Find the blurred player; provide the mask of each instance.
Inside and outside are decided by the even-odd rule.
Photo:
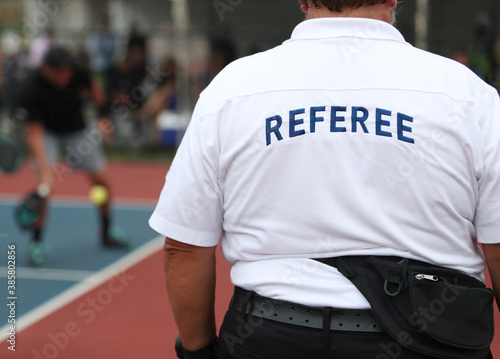
[[[62,149],[66,152],[66,164],[73,169],[82,170],[86,172],[92,184],[105,186],[109,192],[109,183],[106,172],[106,163],[102,148],[103,136],[111,136],[112,128],[108,119],[104,95],[97,82],[93,81],[87,70],[79,66],[68,51],[61,47],[53,47],[45,56],[42,65],[31,74],[21,86],[18,98],[16,115],[27,122],[27,144],[36,163],[39,184],[44,184],[52,190],[54,183],[54,165]],[[126,247],[127,243],[122,236],[116,234],[111,230],[110,197],[99,206],[101,225],[101,239],[103,247]],[[32,227],[33,233],[30,249],[30,257],[34,265],[41,266],[45,261],[45,249],[42,242],[42,238],[49,196],[46,196],[40,218]],[[99,107],[99,129],[87,127],[83,113],[83,105],[88,98]]]

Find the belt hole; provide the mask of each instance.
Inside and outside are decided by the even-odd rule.
[[[356,313],[356,316],[359,317],[361,316],[360,313]]]
[[[274,317],[277,317],[279,315],[275,313],[274,312]]]
[[[295,310],[295,308],[293,307],[291,307],[291,310]]]
[[[342,327],[343,325],[343,323],[339,323],[339,326]]]
[[[306,319],[305,322],[308,323],[309,323],[309,320]]]
[[[359,328],[360,326],[360,324],[356,324],[356,327]]]
[[[264,311],[260,311],[261,314],[264,314]]]
[[[293,320],[293,317],[289,317],[289,320]]]
[[[373,328],[377,328],[377,325],[375,324],[374,323]]]
[[[343,316],[343,312],[340,312],[339,315],[342,316]]]

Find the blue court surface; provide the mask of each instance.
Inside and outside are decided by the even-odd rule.
[[[113,210],[113,223],[126,233],[132,245],[128,250],[103,248],[100,244],[99,231],[100,223],[97,209],[86,202],[56,202],[51,204],[48,221],[43,237],[48,249],[48,260],[46,268],[42,269],[31,268],[28,259],[28,247],[31,233],[21,231],[15,224],[13,215],[15,203],[11,201],[1,201],[0,206],[0,299],[0,327],[8,323],[9,311],[9,297],[7,276],[8,272],[8,253],[10,245],[15,245],[16,265],[16,279],[15,290],[17,318],[42,304],[75,284],[83,282],[94,273],[104,268],[158,235],[148,225],[148,220],[155,207],[146,205],[114,205]]]

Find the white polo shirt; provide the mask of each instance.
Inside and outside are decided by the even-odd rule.
[[[307,20],[297,26],[290,40],[275,49],[236,61],[223,70],[201,95],[188,130],[166,179],[166,183],[150,223],[156,231],[175,240],[199,246],[216,246],[222,236],[223,253],[232,266],[231,276],[233,284],[266,296],[314,306],[329,306],[343,308],[368,308],[368,303],[352,284],[337,271],[310,258],[352,255],[392,255],[417,259],[460,270],[481,279],[485,262],[477,242],[500,243],[500,101],[497,93],[461,64],[411,47],[393,26],[376,20],[338,18]]]

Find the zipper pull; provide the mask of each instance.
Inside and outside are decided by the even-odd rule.
[[[434,275],[418,274],[414,277],[418,280],[428,280],[436,282],[440,279],[438,277]]]

